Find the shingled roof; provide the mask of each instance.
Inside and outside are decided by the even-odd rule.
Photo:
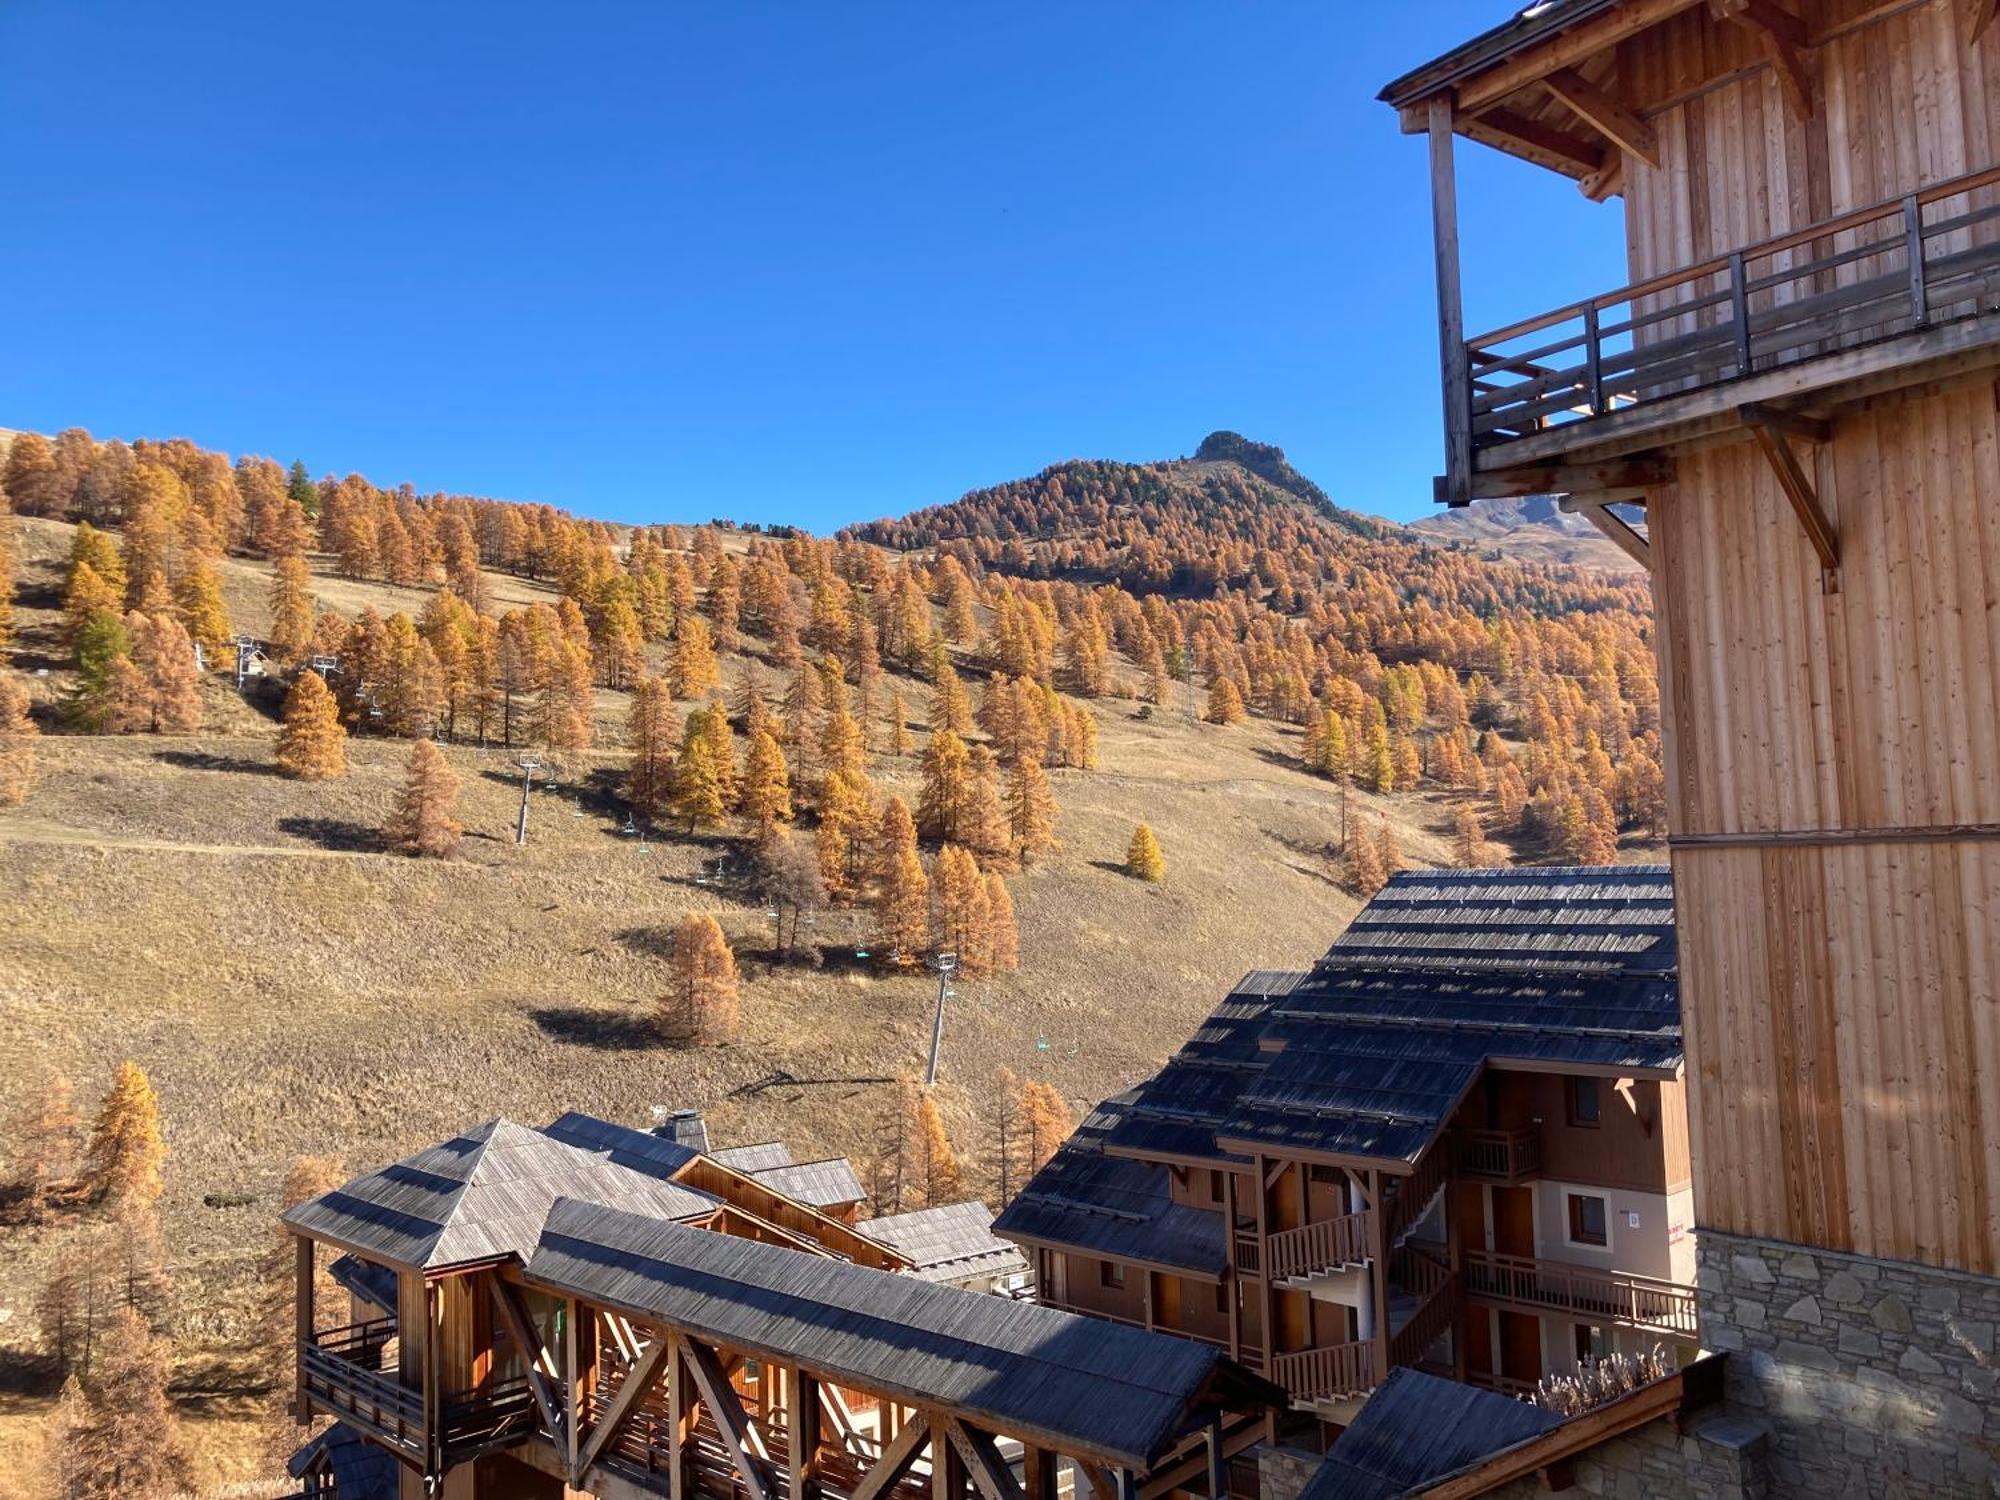
[[[884,1216],[861,1222],[860,1231],[911,1258],[915,1275],[930,1281],[958,1281],[974,1277],[1004,1276],[1026,1270],[1026,1262],[1017,1246],[994,1235],[992,1213],[983,1202],[967,1201]]]
[[[779,1363],[799,1362],[827,1379],[922,1404],[965,1408],[1012,1435],[1142,1469],[1173,1442],[1198,1406],[1211,1398],[1235,1407],[1282,1399],[1282,1393],[1229,1362],[1212,1346],[709,1232],[567,1200],[556,1205],[524,1274],[529,1281]]]
[[[1420,1489],[1432,1481],[1559,1425],[1563,1419],[1555,1413],[1509,1397],[1406,1368],[1395,1368],[1342,1433],[1299,1495],[1299,1500],[1390,1500]]]
[[[836,1157],[805,1163],[789,1163],[750,1170],[749,1174],[758,1182],[797,1201],[819,1209],[838,1207],[859,1203],[867,1198],[867,1191],[847,1157]]]
[[[1493,1063],[1594,1066],[1637,1076],[1670,1077],[1682,1064],[1671,878],[1665,865],[1408,872],[1392,879],[1309,972],[1255,971],[1243,979],[1155,1076],[1099,1108],[995,1223],[1001,1235],[1168,1265],[1223,1263],[1220,1214],[1169,1204],[1165,1160],[1240,1164],[1253,1151],[1308,1151],[1394,1166],[1418,1161],[1483,1069]]]
[[[418,1271],[527,1255],[532,1250],[551,1205],[559,1198],[580,1199],[673,1220],[702,1219],[717,1207],[714,1197],[616,1163],[608,1151],[585,1149],[506,1119],[496,1119],[294,1207],[282,1217],[288,1226],[380,1262]]]

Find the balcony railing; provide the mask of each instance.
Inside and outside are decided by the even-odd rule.
[[[300,1377],[306,1396],[314,1406],[361,1429],[394,1450],[422,1462],[427,1452],[423,1393],[402,1383],[393,1370],[390,1355],[398,1331],[395,1319],[386,1318],[323,1331],[299,1343]]]
[[[1321,1274],[1367,1263],[1371,1253],[1373,1211],[1366,1210],[1270,1234],[1267,1243],[1270,1278],[1276,1280]]]
[[[1334,1400],[1365,1393],[1379,1383],[1374,1341],[1360,1341],[1277,1355],[1272,1360],[1271,1377],[1295,1398],[1306,1400]]]
[[[1699,1336],[1697,1295],[1692,1287],[1670,1281],[1552,1261],[1467,1250],[1461,1260],[1465,1292],[1473,1298],[1584,1315],[1641,1330],[1692,1340]]]
[[[1822,355],[2000,309],[1999,167],[1963,176],[1467,340],[1471,448],[1478,450]]]
[[[1261,1274],[1261,1262],[1259,1242],[1256,1235],[1238,1230],[1234,1232],[1235,1266],[1240,1273],[1253,1276]]]
[[[1541,1167],[1541,1134],[1538,1127],[1515,1130],[1464,1130],[1459,1133],[1458,1164],[1461,1176],[1512,1184],[1537,1175]]]

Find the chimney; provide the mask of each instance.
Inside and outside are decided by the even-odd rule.
[[[706,1123],[700,1111],[692,1108],[671,1109],[663,1105],[654,1105],[652,1111],[654,1122],[651,1133],[698,1152],[706,1153],[709,1149],[709,1139]]]

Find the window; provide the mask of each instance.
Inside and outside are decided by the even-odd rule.
[[[1214,1309],[1217,1314],[1225,1314],[1229,1311],[1230,1285],[1226,1281],[1217,1283],[1214,1289]]]
[[[1597,1362],[1607,1358],[1612,1351],[1606,1329],[1600,1326],[1579,1323],[1574,1326],[1576,1359],[1580,1362]]]
[[[1219,1204],[1223,1202],[1225,1197],[1223,1172],[1219,1170],[1212,1170],[1208,1173],[1209,1181],[1209,1198],[1211,1202]]]
[[[1602,1119],[1599,1079],[1591,1077],[1574,1077],[1567,1080],[1567,1119],[1570,1127],[1599,1129]]]
[[[1106,1288],[1123,1289],[1125,1285],[1125,1269],[1121,1264],[1110,1261],[1100,1263],[1100,1285]]]
[[[1606,1200],[1600,1196],[1572,1193],[1567,1195],[1568,1235],[1571,1242],[1578,1245],[1603,1246],[1608,1245],[1608,1218]]]

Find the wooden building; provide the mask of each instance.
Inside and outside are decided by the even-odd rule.
[[[1265,1435],[1280,1392],[1212,1349],[1125,1329],[1114,1342],[1086,1320],[950,1285],[886,1242],[671,1139],[573,1113],[539,1131],[499,1119],[300,1205],[284,1216],[297,1244],[297,1416],[334,1419],[293,1462],[304,1492],[352,1500],[567,1500],[574,1496],[695,1500],[1055,1500],[1059,1482],[1078,1500],[1160,1500],[1176,1491],[1220,1497],[1227,1460]],[[322,1255],[347,1305],[321,1305]]]
[[[1667,1344],[1692,1352],[1698,1340],[1670,881],[1663,866],[1418,872],[1395,877],[1310,972],[1249,974],[1155,1077],[1101,1106],[1001,1215],[994,1228],[1031,1252],[1043,1303],[1210,1342],[1270,1375],[1300,1407],[1341,1425],[1395,1367],[1416,1366],[1514,1393],[1584,1357]]]
[[[1430,145],[1446,440],[1441,499],[1560,492],[1650,568],[1654,582],[1698,1222],[1717,1305],[1760,1302],[1762,1282],[1737,1268],[1802,1247],[1826,1275],[1847,1254],[1864,1286],[1887,1264],[1943,1305],[2000,1302],[2000,753],[2000,40],[1991,0],[1553,0],[1395,81],[1382,95]],[[1630,282],[1478,335],[1462,327],[1454,161],[1458,140],[1476,141],[1574,178],[1591,198],[1623,201]],[[1900,1313],[1818,1363],[1767,1362],[1762,1398],[1798,1386],[1851,1405],[1876,1332],[1891,1334],[1874,1374],[1990,1404],[1974,1364],[1933,1377],[1926,1366],[1958,1358],[1948,1326],[1916,1327],[1921,1359],[1899,1359]],[[1804,1486],[1824,1480],[1985,1493],[1949,1438],[1894,1437],[1876,1468],[1813,1452],[1809,1428],[1778,1417],[1780,1445]],[[1783,1332],[1795,1347],[1820,1337],[1804,1325]]]

